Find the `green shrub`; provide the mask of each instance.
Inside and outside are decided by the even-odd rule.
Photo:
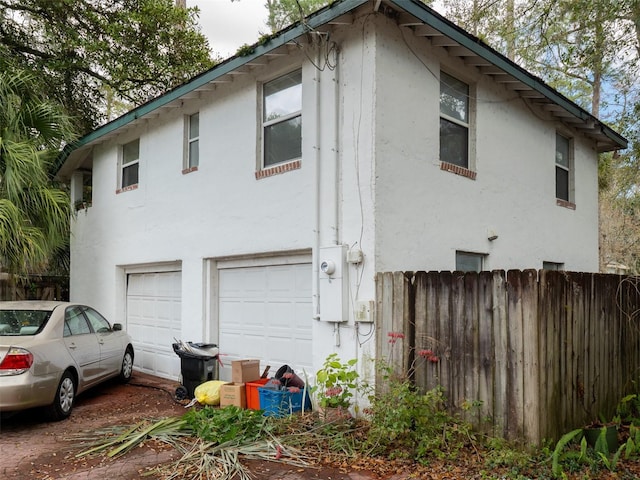
[[[394,458],[404,458],[425,463],[432,457],[447,458],[455,458],[460,450],[473,440],[470,425],[454,417],[447,412],[446,401],[442,388],[439,387],[422,394],[408,379],[395,379],[388,375],[385,379],[385,389],[369,397],[370,408],[365,412],[369,414],[370,427],[364,447],[369,454],[384,455]]]
[[[192,409],[183,416],[184,420],[190,425],[196,435],[204,440],[221,444],[235,439],[238,443],[256,441],[265,432],[267,417],[262,416],[262,410],[247,410],[232,406],[221,408],[206,406],[201,409]]]

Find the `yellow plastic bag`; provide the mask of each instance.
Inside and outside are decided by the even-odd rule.
[[[196,399],[200,404],[207,405],[219,405],[220,401],[220,387],[228,382],[216,380],[211,380],[213,381],[208,381],[197,386],[194,390],[194,395]]]

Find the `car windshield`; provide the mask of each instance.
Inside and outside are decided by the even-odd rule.
[[[38,333],[47,321],[51,314],[51,311],[39,310],[0,310],[0,335],[34,335]]]

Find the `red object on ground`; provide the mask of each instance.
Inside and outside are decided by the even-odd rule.
[[[252,382],[248,382],[245,384],[246,392],[246,400],[248,409],[256,410],[260,410],[260,401],[258,388],[263,386],[270,380],[267,378],[262,378]]]

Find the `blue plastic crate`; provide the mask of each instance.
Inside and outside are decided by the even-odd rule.
[[[270,416],[281,417],[286,416],[292,413],[302,411],[303,399],[303,389],[296,393],[289,392],[288,390],[275,390],[266,388],[258,387],[260,405],[260,409],[264,411],[264,416]],[[305,392],[305,398],[304,407],[305,411],[311,411],[311,402],[307,392]]]

